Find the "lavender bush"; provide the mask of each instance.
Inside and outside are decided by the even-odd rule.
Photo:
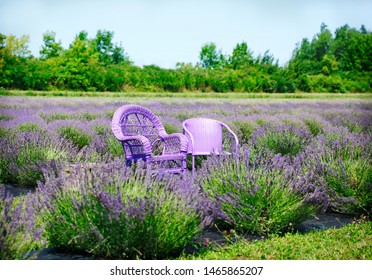
[[[309,130],[313,136],[317,136],[319,134],[323,132],[323,127],[321,123],[315,119],[311,118],[304,118],[303,121],[306,126]]]
[[[364,212],[370,215],[372,208],[372,167],[371,163],[372,153],[371,140],[369,136],[359,134],[351,133],[343,129],[333,130],[327,134],[317,137],[313,144],[305,151],[306,157],[304,160],[304,166],[309,167],[316,171],[319,177],[325,181],[327,187],[326,190],[331,200],[330,208],[334,211],[344,213],[353,213]]]
[[[42,178],[42,169],[49,165],[51,161],[68,162],[76,153],[76,151],[72,145],[62,138],[50,133],[36,132],[12,132],[0,139],[0,144],[2,148],[0,155],[0,177],[1,181],[14,183],[25,186],[36,186],[37,181]]]
[[[74,145],[80,149],[84,147],[89,145],[92,140],[92,138],[91,137],[80,130],[74,127],[70,126],[66,126],[59,129],[58,132],[65,138],[71,141]]]
[[[117,160],[104,164],[91,166],[87,165],[75,166],[70,173],[60,173],[59,177],[49,176],[44,184],[40,184],[37,192],[40,198],[40,209],[45,225],[45,234],[50,246],[55,246],[70,250],[88,253],[100,258],[119,259],[156,259],[179,255],[187,244],[192,241],[210,219],[207,214],[208,206],[200,197],[197,189],[182,181],[177,182],[170,180],[158,180],[143,173],[124,168],[122,161]]]
[[[257,128],[257,125],[254,123],[237,119],[239,120],[234,120],[231,127],[232,129],[235,128],[234,130],[242,144],[249,144],[253,133]]]
[[[76,164],[82,162],[100,163],[115,158],[123,158],[124,152],[119,142],[112,136],[110,125],[114,110],[126,103],[137,103],[149,108],[158,115],[169,132],[182,131],[182,120],[193,117],[204,117],[216,119],[226,123],[237,133],[241,144],[247,144],[255,155],[263,153],[268,160],[273,160],[280,153],[282,159],[286,159],[286,170],[301,170],[300,174],[305,186],[310,180],[315,185],[324,187],[324,193],[330,201],[328,211],[346,212],[355,214],[360,212],[371,213],[371,138],[372,108],[370,100],[262,100],[210,99],[206,100],[176,99],[148,99],[122,100],[106,98],[100,99],[78,99],[11,97],[0,97],[0,140],[2,149],[0,151],[0,180],[4,182],[35,185],[37,180],[42,179],[42,168],[54,169],[51,162]],[[74,137],[67,134],[56,136],[59,128],[68,126],[73,127],[79,131],[78,135],[85,135],[90,139],[86,141],[76,141],[73,146]],[[43,137],[38,136],[37,142],[33,141],[34,135],[43,133]],[[201,165],[202,157],[198,157],[197,166]]]
[[[26,253],[39,248],[42,247],[41,237],[42,227],[38,227],[35,222],[36,218],[35,212],[33,206],[31,205],[32,201],[30,197],[15,199],[6,193],[5,188],[1,187],[0,190],[0,260],[13,259],[24,259],[30,256]]]
[[[301,127],[294,126],[293,124],[284,124],[279,126],[267,125],[262,126],[253,133],[251,140],[254,148],[259,151],[268,151],[274,154],[290,155],[292,156],[297,154],[305,148],[312,140],[312,135],[305,129]]]
[[[199,175],[199,182],[200,186],[211,200],[222,210],[223,216],[219,218],[228,225],[241,232],[246,232],[262,234],[273,233],[282,233],[293,228],[322,209],[327,207],[328,199],[322,186],[313,181],[307,181],[300,168],[293,168],[290,157],[278,155],[272,159],[264,154],[258,154],[253,157],[248,150],[240,154],[238,162],[233,158],[215,157],[205,162]]]
[[[122,145],[113,135],[113,134],[106,130],[103,136],[103,141],[107,152],[114,157],[123,157],[124,153],[123,154],[123,149]]]
[[[86,121],[72,120],[60,120],[49,124],[48,127],[51,130],[56,132],[73,143],[73,145],[80,149],[90,144],[93,138],[97,135],[93,129],[91,129]]]

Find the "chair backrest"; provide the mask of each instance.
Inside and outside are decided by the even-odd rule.
[[[124,105],[115,111],[112,121],[112,129],[113,133],[120,132],[125,136],[140,135],[144,136],[150,140],[151,145],[159,139],[159,136],[166,134],[166,132],[159,118],[155,115],[148,109],[138,105]]]
[[[188,153],[192,153],[194,155],[208,155],[212,153],[219,154],[222,150],[222,136],[223,138],[222,130],[222,126],[220,122],[212,119],[202,118],[191,118],[183,122],[184,133],[188,139],[189,143],[188,148]]]

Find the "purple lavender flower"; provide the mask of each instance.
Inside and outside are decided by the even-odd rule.
[[[6,193],[5,188],[1,187],[0,190],[0,259],[17,259],[26,258],[28,252],[38,247],[37,241],[39,241],[43,231],[42,228],[37,228],[35,224],[36,214],[31,205],[31,198],[29,194],[26,198],[19,199],[16,203],[12,196],[11,196]],[[35,242],[34,236],[38,237]]]
[[[98,165],[82,164],[80,167],[76,166],[73,173],[65,174],[61,173],[53,179],[52,174],[44,175],[48,179],[37,190],[36,194],[42,200],[49,201],[51,205],[46,209],[38,209],[44,212],[46,226],[45,231],[50,240],[52,246],[70,247],[75,250],[82,249],[98,255],[107,255],[124,258],[133,257],[140,251],[142,258],[167,255],[182,248],[200,231],[202,224],[208,222],[207,216],[201,217],[194,206],[201,205],[196,188],[174,185],[168,180],[159,181],[150,177],[144,172],[135,172],[131,169],[126,168],[122,161],[115,160]],[[99,245],[105,239],[104,246]],[[67,204],[69,211],[65,211]],[[171,223],[176,223],[175,228]],[[110,252],[105,251],[110,247]]]

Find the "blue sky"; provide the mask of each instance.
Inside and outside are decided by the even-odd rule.
[[[177,62],[196,63],[203,43],[214,42],[223,54],[230,54],[237,43],[245,41],[256,56],[268,50],[282,65],[289,60],[296,44],[306,37],[310,39],[319,32],[321,23],[325,22],[333,33],[337,28],[345,24],[359,29],[363,23],[368,30],[372,30],[372,0],[284,0],[280,1],[268,0],[255,1],[251,0],[103,0],[0,0],[0,33],[18,36],[28,34],[31,41],[29,45],[33,55],[38,56],[42,41],[42,34],[48,31],[56,31],[56,37],[66,49],[81,30],[87,31],[90,37],[94,37],[98,29],[114,32],[114,42],[121,43],[129,57],[137,66],[155,64],[165,68],[174,68]]]

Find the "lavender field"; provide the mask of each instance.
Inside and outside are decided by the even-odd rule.
[[[177,256],[206,229],[217,226],[220,230],[231,229],[239,233],[268,234],[295,231],[297,226],[306,219],[322,212],[331,212],[370,217],[372,209],[372,147],[371,142],[372,100],[251,100],[185,99],[168,98],[151,99],[67,98],[0,97],[0,183],[21,187],[34,187],[36,192],[14,199],[1,189],[0,230],[7,233],[0,237],[1,259],[23,258],[25,252],[50,246],[91,254],[100,258],[147,259],[159,259]],[[147,177],[141,170],[125,169],[123,150],[110,131],[112,114],[119,106],[129,103],[143,105],[159,116],[168,133],[182,132],[182,121],[194,117],[205,117],[219,120],[229,125],[239,138],[240,144],[239,159],[210,157],[199,161],[195,179],[175,177],[163,179]]]

